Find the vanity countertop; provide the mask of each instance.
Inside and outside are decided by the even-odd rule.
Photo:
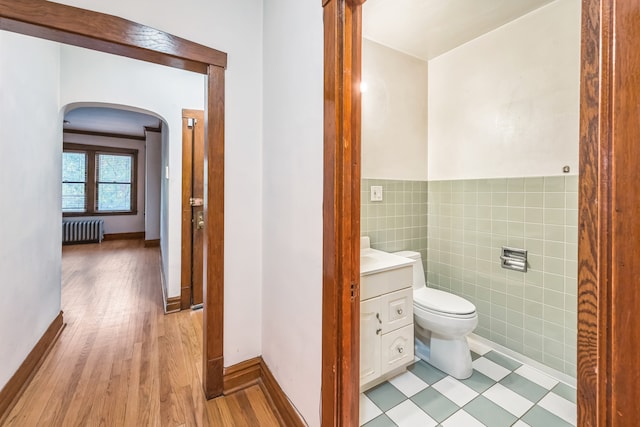
[[[361,248],[360,257],[360,275],[363,276],[371,274],[411,265],[413,264],[414,260],[371,248]]]

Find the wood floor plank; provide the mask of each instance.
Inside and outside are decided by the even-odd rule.
[[[165,315],[163,309],[158,248],[144,248],[142,241],[106,241],[100,244],[65,246],[62,251],[62,305],[66,327],[29,385],[5,420],[3,426],[21,427],[40,426],[200,426],[207,427],[278,426],[277,418],[259,385],[233,395],[207,401],[202,388],[202,310],[186,311]]]

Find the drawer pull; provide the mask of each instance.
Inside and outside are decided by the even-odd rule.
[[[402,354],[404,350],[403,347],[399,347],[397,348],[398,352],[398,353]]]
[[[377,329],[376,331],[376,335],[379,335],[382,330],[383,329]]]
[[[403,312],[402,308],[398,308],[397,310],[397,314],[400,315],[404,314],[403,313]]]
[[[380,318],[380,314],[378,313],[376,313],[376,317],[379,323],[382,324],[382,320]]]

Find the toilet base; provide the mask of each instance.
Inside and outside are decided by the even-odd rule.
[[[415,355],[431,365],[453,377],[459,379],[464,379],[468,378],[472,375],[473,371],[471,355],[466,336],[454,338],[444,337],[431,333],[429,337],[418,337],[416,333],[415,344]],[[429,342],[428,346],[424,341]]]

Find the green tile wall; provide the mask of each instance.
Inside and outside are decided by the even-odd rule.
[[[428,187],[426,181],[413,181],[370,179],[361,179],[361,236],[370,236],[372,248],[390,252],[405,250],[412,250],[421,253],[426,272],[427,248],[427,193]],[[372,185],[383,186],[383,201],[370,202],[370,189]]]
[[[578,197],[578,176],[443,181],[429,181],[428,186],[428,250],[426,274],[429,285],[461,295],[476,304],[479,315],[479,324],[475,333],[569,375],[576,376],[577,249]],[[529,270],[525,273],[503,269],[500,265],[500,250],[502,246],[510,246],[528,250]]]

